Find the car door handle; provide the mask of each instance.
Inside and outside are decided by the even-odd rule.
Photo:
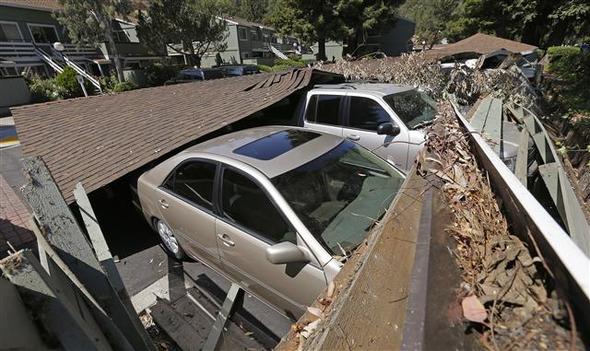
[[[351,134],[347,135],[347,137],[349,140],[357,141],[360,140],[360,136],[355,134]]]
[[[160,205],[163,209],[167,209],[169,206],[169,205],[165,200],[161,199],[159,201]]]
[[[217,234],[218,238],[223,242],[223,244],[229,247],[231,247],[235,246],[235,244],[227,234]]]

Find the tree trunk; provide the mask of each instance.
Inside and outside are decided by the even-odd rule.
[[[119,82],[123,82],[124,80],[123,69],[121,61],[117,47],[113,37],[113,33],[111,20],[107,18],[108,19],[104,19],[105,28],[106,28],[105,34],[107,41],[111,58],[114,62],[117,75]]]
[[[317,60],[321,61],[325,61],[327,59],[326,56],[326,50],[325,45],[326,39],[323,37],[319,37],[318,40],[318,49]]]

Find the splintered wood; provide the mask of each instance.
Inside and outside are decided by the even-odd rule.
[[[428,135],[425,152],[418,157],[418,170],[422,175],[433,174],[444,182],[443,192],[452,213],[453,221],[447,231],[457,241],[453,254],[462,273],[462,284],[457,296],[462,305],[466,328],[481,332],[482,347],[493,350],[516,349],[575,349],[580,343],[567,303],[560,301],[554,290],[550,273],[545,269],[541,258],[520,239],[511,233],[507,222],[494,196],[487,177],[479,168],[464,132],[459,125],[450,104],[446,102],[439,105],[439,115]]]

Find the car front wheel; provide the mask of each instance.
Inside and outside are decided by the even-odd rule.
[[[156,219],[156,228],[161,240],[164,247],[168,254],[175,258],[180,260],[185,258],[185,254],[174,234],[168,225],[162,220]]]

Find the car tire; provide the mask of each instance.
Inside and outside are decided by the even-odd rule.
[[[161,245],[168,255],[177,259],[182,260],[186,258],[186,255],[180,244],[174,235],[173,231],[171,229],[165,221],[158,219],[154,219],[154,225],[157,232],[159,236],[161,241]]]

